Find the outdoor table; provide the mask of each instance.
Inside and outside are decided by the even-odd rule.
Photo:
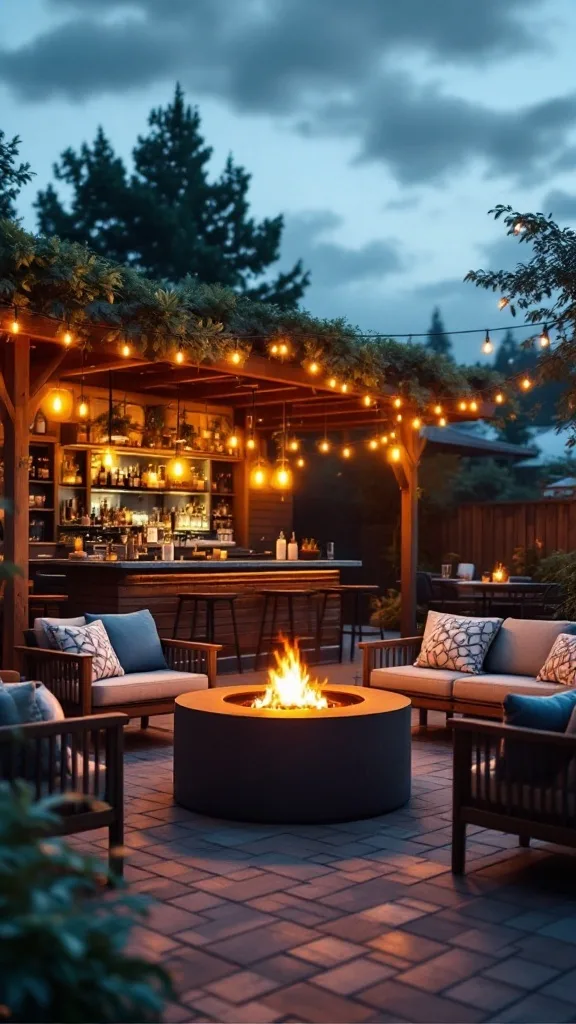
[[[466,580],[440,577],[434,579],[434,585],[455,587],[461,596],[481,600],[481,615],[486,615],[494,600],[500,597],[510,602],[516,598],[521,611],[521,617],[524,617],[525,606],[530,604],[531,599],[544,596],[552,586],[550,583],[534,582],[483,582],[476,580]]]

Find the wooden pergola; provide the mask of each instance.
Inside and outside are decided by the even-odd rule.
[[[114,388],[170,400],[179,399],[233,407],[239,427],[256,399],[259,432],[267,436],[281,428],[286,407],[289,411],[291,429],[299,434],[319,434],[323,432],[396,429],[396,460],[389,460],[401,493],[401,584],[402,595],[401,634],[412,635],[416,622],[416,579],[418,536],[418,469],[426,441],[424,433],[412,424],[418,410],[405,401],[399,423],[392,388],[370,393],[370,405],[363,404],[368,390],[347,382],[346,391],[332,388],[328,379],[310,374],[302,366],[276,359],[254,350],[240,366],[227,361],[183,365],[138,354],[124,358],[118,347],[108,342],[106,327],[92,327],[84,359],[79,346],[63,347],[59,325],[49,318],[22,313],[17,334],[5,336],[0,367],[0,410],[4,431],[5,494],[10,503],[5,512],[4,557],[19,567],[21,573],[6,582],[4,602],[4,660],[9,665],[14,646],[21,642],[23,628],[28,626],[28,581],[29,537],[28,510],[30,425],[48,389],[57,382],[64,385],[84,378],[88,384],[105,388],[113,370]],[[473,415],[458,411],[455,399],[445,409],[451,422],[491,416],[493,406],[479,400]]]

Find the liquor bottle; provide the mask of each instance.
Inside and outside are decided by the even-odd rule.
[[[102,461],[99,472],[98,479],[98,486],[105,487],[107,482],[107,476],[106,469]]]
[[[164,465],[160,465],[159,471],[157,485],[159,489],[166,489],[166,470]]]
[[[29,458],[29,475],[30,479],[36,479],[36,466],[34,457],[31,455]]]
[[[136,464],[134,468],[133,477],[133,488],[138,489],[144,487],[140,471],[140,465]]]

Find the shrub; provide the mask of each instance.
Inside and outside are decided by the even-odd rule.
[[[576,621],[576,552],[568,552],[558,551],[540,560],[536,576],[540,581],[558,584],[561,588],[562,594],[562,602],[557,611],[557,615]]]

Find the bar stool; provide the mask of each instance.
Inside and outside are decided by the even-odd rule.
[[[177,608],[173,631],[173,638],[177,637],[181,617],[189,604],[190,606],[191,618],[189,640],[202,639],[209,643],[216,643],[215,628],[215,613],[217,605],[221,603],[228,606],[230,612],[238,671],[243,673],[242,659],[239,640],[235,610],[235,602],[239,595],[235,593],[192,593],[179,595]],[[196,636],[196,631],[199,607],[204,602],[205,636],[200,638]]]
[[[277,641],[276,630],[276,624],[280,604],[280,613],[282,610],[281,601],[285,601],[289,624],[288,635],[290,641],[293,645],[296,639],[294,613],[294,599],[300,597],[306,600],[308,615],[310,598],[315,596],[316,590],[296,589],[264,589],[259,592],[264,598],[264,602],[257,646],[254,662],[254,670],[258,668],[259,662],[263,647],[266,641]],[[270,631],[266,633],[266,621],[269,610],[271,611]],[[301,637],[298,639],[308,639],[308,637]]]
[[[332,597],[339,600],[340,610],[339,663],[343,661],[343,642],[345,636],[350,636],[350,662],[354,661],[356,638],[361,642],[365,636],[379,635],[380,639],[384,639],[384,631],[382,627],[373,629],[363,626],[360,613],[362,596],[375,596],[380,589],[378,585],[362,584],[340,584],[318,591],[322,596],[322,605],[319,618],[317,646],[319,650],[322,628],[328,600]],[[350,612],[350,629],[345,624],[346,597],[352,597]]]

